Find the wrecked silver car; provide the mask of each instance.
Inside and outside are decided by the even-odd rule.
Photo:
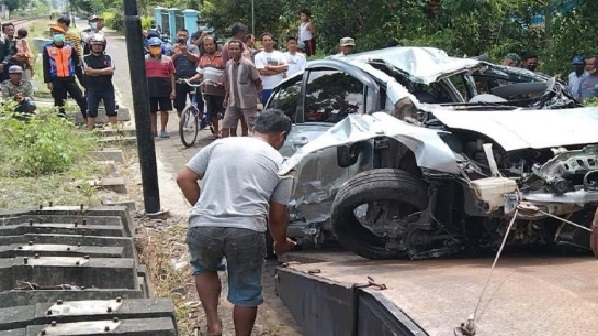
[[[418,54],[418,62],[427,53],[430,64],[436,62],[437,67],[405,69],[392,65],[391,49],[403,53],[414,48],[398,47],[382,50],[387,54],[355,55],[350,58],[326,59],[309,63],[304,73],[287,79],[275,89],[266,107],[281,109],[294,120],[294,127],[281,151],[287,158],[280,173],[295,172],[296,182],[293,199],[289,207],[290,218],[289,235],[305,245],[319,245],[334,239],[347,249],[369,259],[387,259],[408,257],[413,259],[439,257],[495,248],[500,245],[512,216],[517,217],[508,244],[512,246],[564,247],[583,250],[590,249],[589,227],[598,201],[598,131],[598,108],[580,108],[558,81],[517,69],[533,81],[504,80],[503,86],[541,82],[544,91],[535,97],[526,97],[528,104],[525,108],[489,93],[480,99],[473,75],[490,65],[470,59],[453,59],[440,51]],[[453,76],[459,76],[467,89],[467,99],[453,85]],[[418,97],[419,89],[436,98],[434,102],[423,103]],[[560,218],[580,224],[573,227]]]

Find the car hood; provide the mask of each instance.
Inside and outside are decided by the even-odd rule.
[[[466,111],[437,108],[432,108],[430,112],[445,125],[452,129],[460,129],[474,131],[485,135],[492,139],[508,151],[530,148],[539,149],[570,145],[598,143],[598,107],[588,107],[586,108],[543,110],[525,110],[521,109],[494,111]]]
[[[336,58],[342,61],[353,61],[368,62],[376,59],[381,60],[396,67],[409,75],[412,82],[423,84],[430,84],[436,82],[439,78],[466,70],[471,70],[485,63],[471,58],[459,58],[449,56],[445,51],[431,47],[392,47],[379,50],[365,52]]]

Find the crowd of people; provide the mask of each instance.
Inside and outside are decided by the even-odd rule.
[[[300,14],[301,22],[298,26],[297,35],[288,34],[285,39],[285,52],[279,51],[275,36],[265,31],[259,36],[260,48],[246,25],[238,22],[233,24],[231,32],[232,37],[221,47],[213,34],[205,31],[195,33],[190,36],[186,29],[178,29],[174,44],[161,39],[161,32],[156,29],[144,32],[146,51],[146,70],[148,81],[152,132],[155,137],[167,138],[170,136],[167,130],[169,111],[174,107],[180,115],[193,93],[202,113],[207,113],[215,131],[214,138],[237,136],[237,129],[240,123],[241,136],[247,136],[254,127],[257,116],[270,97],[274,88],[286,78],[304,70],[308,56],[315,54],[316,50],[315,44],[316,28],[310,19],[311,15],[310,10],[302,10]],[[204,82],[200,90],[195,91],[184,82],[187,80]],[[157,113],[160,112],[160,129],[158,132]],[[219,116],[223,116],[221,122],[223,130],[219,130]]]
[[[591,56],[586,58],[579,55],[573,57],[571,62],[573,70],[567,77],[568,86],[570,91],[577,100],[583,101],[587,99],[598,98],[598,55]],[[534,53],[522,53],[521,56],[515,53],[510,53],[505,56],[502,64],[508,66],[525,68],[533,72],[537,70],[539,59],[538,55]]]

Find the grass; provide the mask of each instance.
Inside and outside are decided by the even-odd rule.
[[[174,238],[182,237],[187,228],[186,223],[177,223],[164,230],[154,230],[148,229],[136,238],[136,246],[139,256],[140,262],[146,265],[148,273],[148,277],[153,286],[155,296],[160,297],[167,297],[171,299],[175,307],[179,332],[180,335],[193,335],[193,325],[191,316],[197,312],[197,307],[187,304],[184,295],[177,293],[177,289],[186,288],[190,281],[190,264],[186,261],[184,267],[177,269],[173,266],[171,260],[177,260],[182,252],[187,248]]]

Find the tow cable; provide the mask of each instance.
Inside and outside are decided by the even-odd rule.
[[[461,325],[454,328],[454,336],[472,336],[476,335],[476,325],[475,323],[477,316],[478,309],[481,303],[485,293],[488,287],[497,263],[506,244],[510,232],[520,212],[534,214],[532,213],[537,213],[560,220],[564,223],[593,233],[593,229],[575,223],[571,221],[545,212],[541,210],[536,206],[530,203],[520,201],[517,206],[514,214],[510,221],[502,242],[495,256],[494,261],[490,270],[484,287],[480,295],[473,314],[469,315],[465,323],[461,323]]]

